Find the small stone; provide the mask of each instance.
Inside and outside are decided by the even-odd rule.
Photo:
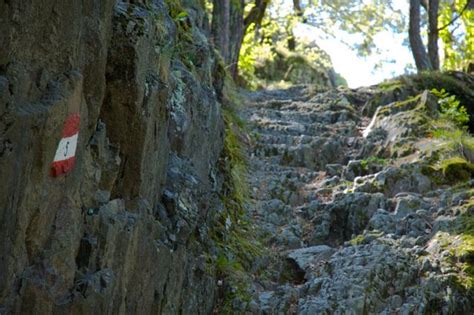
[[[335,251],[334,249],[326,245],[321,245],[317,246],[314,246],[306,248],[301,248],[293,251],[288,254],[288,258],[294,260],[302,270],[306,270],[313,264],[315,264],[322,260],[328,260],[332,255]]]
[[[328,176],[341,176],[341,175],[343,171],[343,165],[339,164],[327,164],[326,167],[326,172]]]

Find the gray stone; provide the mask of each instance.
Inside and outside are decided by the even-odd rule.
[[[420,198],[414,195],[405,195],[407,196],[402,196],[398,198],[396,198],[396,206],[394,212],[394,213],[398,218],[402,218],[410,214],[414,213],[421,208],[429,208],[429,204],[425,202]]]
[[[343,172],[343,177],[347,180],[351,181],[355,179],[355,177],[363,175],[364,171],[360,160],[350,160]]]
[[[316,265],[321,261],[325,261],[329,259],[335,251],[334,249],[328,246],[324,245],[320,245],[318,246],[314,246],[305,248],[301,248],[290,252],[287,257],[295,261],[302,270],[308,270],[312,265]]]
[[[95,197],[96,201],[100,203],[101,204],[107,203],[110,199],[111,194],[109,191],[99,190],[98,190]]]
[[[343,171],[343,165],[339,164],[327,164],[326,167],[326,171],[328,176],[341,176]]]

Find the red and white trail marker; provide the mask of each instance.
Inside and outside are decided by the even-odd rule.
[[[80,113],[73,113],[68,116],[64,124],[62,138],[59,143],[54,158],[53,162],[51,165],[51,174],[53,177],[57,177],[63,174],[66,174],[72,170],[74,166],[75,162],[75,155],[76,151],[79,132],[80,118]]]

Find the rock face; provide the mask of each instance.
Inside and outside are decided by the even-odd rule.
[[[203,254],[208,250],[210,221],[220,206],[218,195],[221,181],[217,164],[221,151],[224,131],[218,98],[221,93],[223,72],[205,36],[204,17],[199,1],[186,1],[186,21],[176,21],[164,1],[92,1],[0,1],[0,180],[0,313],[143,314],[208,313],[212,311],[216,293],[214,272],[207,267]],[[50,166],[60,139],[64,121],[72,109],[78,109],[81,118],[75,169],[63,177],[49,177]],[[178,40],[184,33],[191,41]]]
[[[473,313],[473,263],[474,243],[472,227],[472,183],[469,179],[469,163],[461,158],[448,158],[461,153],[451,138],[434,138],[430,133],[440,121],[454,127],[439,117],[437,98],[427,91],[415,97],[411,92],[401,91],[402,102],[393,101],[388,104],[381,100],[374,116],[363,116],[367,106],[374,106],[380,91],[377,87],[354,90],[345,89],[321,91],[302,86],[286,90],[263,91],[252,93],[242,115],[250,121],[253,138],[251,166],[254,208],[250,213],[257,222],[263,242],[272,249],[266,274],[257,276],[252,288],[253,298],[245,311],[256,314],[465,314]],[[448,168],[456,164],[468,173],[455,179],[458,186],[450,186]],[[464,147],[470,147],[471,137],[465,134]]]

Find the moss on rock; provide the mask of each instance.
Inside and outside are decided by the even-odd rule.
[[[441,170],[444,177],[449,183],[453,183],[465,181],[469,180],[474,174],[474,164],[467,161],[461,157],[454,157],[449,159],[441,161],[439,168]]]
[[[468,161],[462,157],[457,156],[439,161],[437,165],[424,165],[421,170],[422,174],[429,177],[436,185],[452,185],[461,183],[466,182],[473,177],[474,173],[474,164]]]
[[[456,246],[452,249],[452,253],[455,258],[460,271],[457,277],[457,282],[472,293],[474,288],[474,216],[471,214],[465,213],[459,217],[456,231],[459,241]]]
[[[461,105],[465,106],[471,117],[474,115],[474,76],[466,73],[450,71],[451,72],[425,72],[420,74],[410,75],[404,75],[394,79],[386,81],[376,86],[376,94],[368,102],[364,107],[364,114],[371,116],[375,111],[377,107],[386,105],[394,102],[406,100],[421,93],[422,91],[435,89],[440,90],[444,89],[448,93],[455,96],[460,101]],[[474,131],[474,122],[470,122],[470,129]]]

